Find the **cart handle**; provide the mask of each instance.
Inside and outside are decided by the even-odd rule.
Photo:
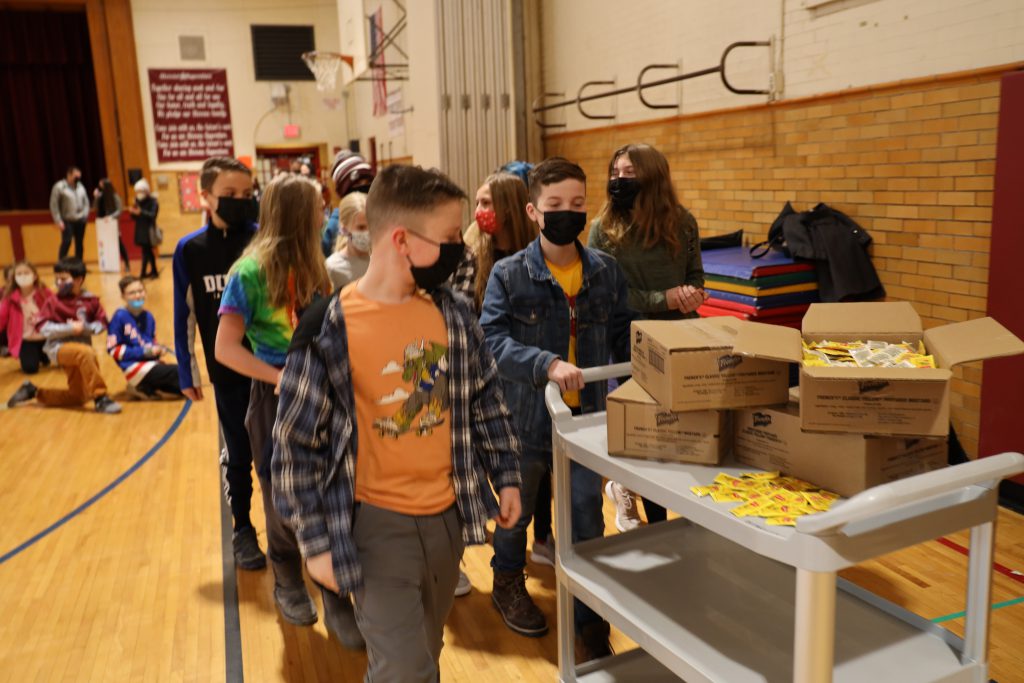
[[[1007,452],[877,486],[856,495],[831,511],[798,518],[796,528],[799,532],[814,535],[823,535],[854,523],[869,523],[873,526],[882,526],[907,516],[890,514],[898,508],[918,503],[971,486],[980,486],[987,489],[994,489],[1001,480],[1024,472],[1024,455],[1012,452]]]
[[[563,421],[572,418],[571,410],[564,401],[557,383],[548,381],[545,391],[545,401],[553,423]],[[584,383],[590,383],[619,377],[629,376],[633,373],[631,363],[619,363],[609,365],[582,369]]]

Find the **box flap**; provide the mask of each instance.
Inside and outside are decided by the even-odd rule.
[[[879,302],[857,303],[811,304],[802,321],[803,338],[821,341],[831,334],[857,335],[865,340],[881,335],[898,335],[902,333],[911,333],[920,334],[922,327],[920,316],[909,302]]]
[[[802,362],[802,354],[801,338],[799,330],[788,327],[749,322],[741,326],[733,344],[733,353],[758,358],[788,362]]]
[[[962,363],[993,358],[1024,354],[1024,342],[993,318],[986,317],[929,329],[924,332],[926,349],[935,356],[939,367],[949,368]]]
[[[639,383],[632,379],[621,385],[614,391],[608,395],[608,400],[615,400],[625,402],[654,405],[657,404],[656,400],[652,397],[641,387]]]
[[[735,319],[710,318],[675,321],[634,321],[634,340],[638,339],[637,332],[655,337],[659,343],[671,350],[688,350],[726,348],[733,346],[733,340],[743,322]]]

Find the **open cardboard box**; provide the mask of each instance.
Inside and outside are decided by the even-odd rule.
[[[777,470],[848,497],[878,485],[944,467],[948,460],[947,438],[877,437],[854,434],[830,434],[806,432],[801,429],[800,410],[795,402],[784,405],[742,409],[734,413],[734,432],[733,455],[740,464],[765,470]]]
[[[674,321],[636,321],[632,323],[631,361],[633,378],[665,409],[675,411],[717,410],[786,402],[788,394],[788,366],[775,360],[746,357],[734,353],[733,348],[739,331],[749,327],[768,328],[773,326],[725,317]]]
[[[633,379],[619,387],[607,397],[608,451],[610,455],[634,457],[655,460],[713,465],[718,463],[722,455],[723,444],[728,444],[728,413],[719,411],[672,412],[662,407]]]
[[[765,325],[741,328],[733,348],[735,353],[755,359],[766,359],[800,363],[800,412],[802,429],[814,431],[891,435],[947,436],[949,426],[949,383],[953,367],[962,363],[1024,353],[1024,342],[992,318],[984,318],[923,330],[920,318],[912,306],[905,302],[812,304],[804,317],[801,330]],[[803,367],[801,338],[807,341],[879,341],[916,343],[923,339],[927,353],[934,355],[937,367],[916,369],[832,367]]]

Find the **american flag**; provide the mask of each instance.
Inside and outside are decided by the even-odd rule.
[[[380,54],[376,56],[373,72],[373,116],[382,116],[388,113],[386,76],[384,54],[383,49]],[[384,38],[383,21],[383,6],[380,6],[370,17],[370,55],[375,55]]]

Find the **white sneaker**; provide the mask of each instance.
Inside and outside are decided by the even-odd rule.
[[[466,573],[460,570],[458,582],[454,592],[454,597],[462,597],[469,594],[472,590],[472,585],[470,580]]]
[[[621,532],[626,532],[638,528],[642,523],[638,513],[634,494],[616,482],[609,480],[605,487],[605,493],[615,505],[616,511],[615,526]]]
[[[555,543],[553,537],[549,537],[547,542],[534,542],[531,551],[530,560],[537,564],[555,567]]]

